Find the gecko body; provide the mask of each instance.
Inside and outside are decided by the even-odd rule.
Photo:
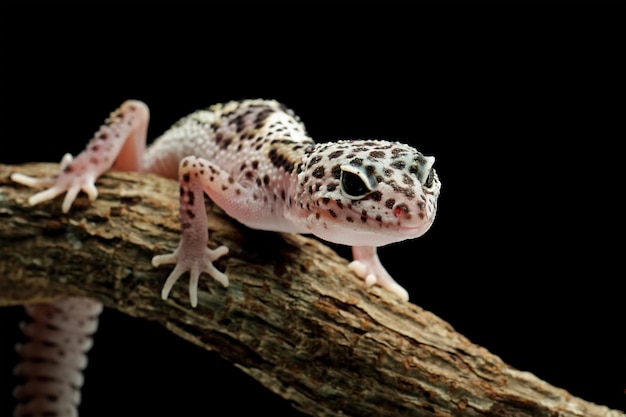
[[[190,297],[193,307],[197,302],[197,286],[200,273],[205,272],[227,287],[228,277],[213,266],[213,261],[229,252],[224,246],[211,250],[206,247],[208,237],[203,192],[233,218],[251,228],[292,233],[311,233],[325,240],[352,246],[354,259],[349,267],[369,285],[378,284],[406,300],[409,294],[391,278],[378,259],[375,247],[420,236],[428,230],[435,218],[440,182],[433,166],[435,157],[425,156],[411,146],[383,140],[341,140],[336,142],[316,143],[307,135],[304,126],[291,110],[274,100],[250,100],[220,104],[195,112],[180,120],[145,150],[149,110],[142,102],[130,100],[114,111],[90,141],[85,150],[74,159],[68,155],[63,158],[59,174],[52,178],[36,179],[15,173],[12,179],[28,186],[48,188],[31,197],[29,203],[37,204],[65,193],[62,211],[67,212],[81,189],[93,200],[98,195],[94,183],[98,176],[110,169],[143,171],[179,179],[181,240],[175,253],[155,256],[153,265],[176,264],[161,292],[165,300],[177,279],[186,272],[190,273]]]
[[[58,175],[48,178],[33,178],[15,172],[11,179],[24,185],[46,189],[30,196],[29,203],[34,206],[65,193],[61,209],[67,213],[81,190],[93,201],[97,196],[96,179],[109,169],[148,172],[179,180],[179,215],[181,234],[179,245],[173,253],[156,255],[152,265],[175,264],[160,293],[165,300],[181,275],[189,273],[189,295],[192,306],[196,307],[198,282],[201,273],[207,273],[224,286],[229,284],[228,277],[212,265],[214,261],[229,252],[225,246],[209,249],[204,192],[230,216],[251,228],[292,233],[311,233],[328,241],[352,246],[354,260],[348,267],[369,286],[377,284],[407,301],[408,292],[394,281],[379,261],[376,251],[378,246],[420,236],[428,230],[435,217],[441,183],[433,167],[435,158],[423,155],[411,146],[383,140],[361,140],[314,143],[297,116],[283,105],[273,100],[249,100],[216,105],[193,113],[179,121],[146,149],[146,140],[149,112],[145,103],[130,100],[112,113],[88,143],[86,149],[75,158],[68,154],[63,157]],[[76,416],[86,356],[102,305],[95,300],[72,298],[54,304],[31,307],[28,311],[33,323],[23,326],[25,335],[32,341],[17,347],[23,361],[14,371],[26,381],[13,392],[19,401],[15,416]]]

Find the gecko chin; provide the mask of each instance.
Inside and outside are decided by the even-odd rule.
[[[433,222],[433,218],[419,224],[408,226],[379,224],[379,226],[374,228],[364,227],[357,225],[349,226],[350,224],[341,225],[329,223],[324,223],[309,225],[308,231],[321,238],[330,242],[346,245],[355,246],[382,246],[409,239],[413,239],[419,237],[429,230]]]

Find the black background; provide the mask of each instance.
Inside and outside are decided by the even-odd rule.
[[[378,138],[404,141],[437,158],[436,165],[443,185],[437,222],[423,238],[380,249],[382,262],[411,295],[411,301],[448,321],[455,329],[511,364],[589,401],[624,409],[625,371],[623,273],[623,215],[620,210],[623,129],[622,94],[618,89],[618,51],[612,47],[617,27],[582,10],[574,17],[560,8],[538,11],[458,5],[406,7],[395,3],[326,5],[288,3],[203,7],[198,4],[150,5],[134,13],[115,3],[44,5],[28,4],[4,6],[1,39],[2,97],[0,162],[59,161],[65,152],[78,153],[108,113],[129,97],[145,101],[151,108],[150,139],[155,137],[181,117],[198,108],[233,99],[274,98],[294,109],[317,141],[345,138]],[[230,364],[175,337],[155,323],[133,319],[107,309],[91,353],[80,416],[122,416],[299,414]],[[0,308],[0,415],[10,415],[14,341],[21,308]]]

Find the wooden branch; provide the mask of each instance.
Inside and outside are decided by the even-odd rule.
[[[444,321],[413,304],[400,302],[379,288],[364,289],[363,284],[348,271],[346,261],[315,240],[306,237],[254,231],[238,225],[216,209],[208,216],[212,247],[225,244],[231,251],[216,264],[229,275],[231,283],[227,289],[209,278],[201,279],[198,308],[190,308],[185,278],[176,285],[167,303],[160,299],[160,289],[170,269],[151,267],[151,257],[175,249],[178,242],[177,203],[178,187],[175,182],[144,174],[109,173],[98,181],[100,197],[92,204],[81,194],[68,215],[60,212],[60,199],[29,208],[26,201],[34,191],[9,181],[11,171],[39,177],[54,173],[58,165],[34,164],[15,167],[0,164],[0,306],[52,301],[68,296],[87,295],[131,316],[158,321],[179,336],[209,350],[215,350],[271,390],[290,401],[298,410],[317,416],[457,416],[625,416],[620,412],[584,401],[529,374],[509,367],[501,359],[467,340]]]

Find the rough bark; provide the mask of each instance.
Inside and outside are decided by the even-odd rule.
[[[128,173],[109,173],[98,181],[99,199],[92,204],[81,194],[68,215],[60,211],[60,199],[29,208],[26,201],[34,191],[11,182],[8,175],[15,171],[38,177],[53,174],[58,166],[49,164],[34,164],[17,167],[0,165],[0,306],[52,301],[68,296],[86,295],[129,315],[158,321],[177,335],[209,350],[215,350],[300,410],[315,416],[589,416],[625,416],[620,412],[582,400],[527,373],[511,368],[496,356],[466,339],[443,320],[411,303],[402,303],[378,288],[367,290],[346,268],[347,262],[318,241],[300,236],[253,231],[238,225],[214,208],[208,219],[212,246],[227,245],[231,252],[216,263],[231,279],[228,289],[209,279],[201,280],[198,308],[190,308],[185,278],[176,285],[168,302],[160,300],[160,290],[170,268],[152,268],[151,257],[175,249],[178,242],[177,205],[177,183],[153,176]]]

